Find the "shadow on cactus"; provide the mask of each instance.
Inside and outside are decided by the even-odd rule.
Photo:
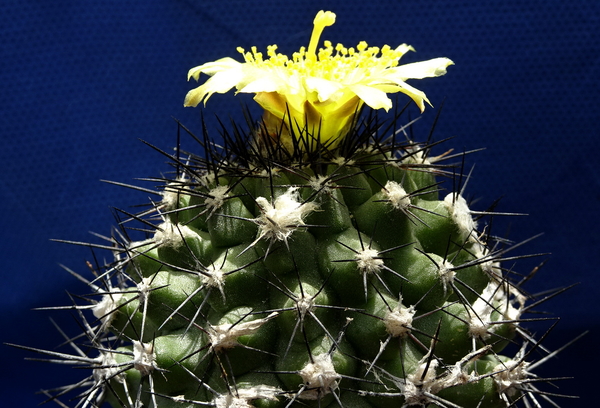
[[[520,245],[491,234],[492,217],[510,215],[493,210],[473,211],[463,194],[469,177],[464,172],[465,153],[432,154],[439,144],[430,136],[417,143],[403,109],[395,108],[392,121],[381,121],[375,110],[394,108],[388,93],[406,93],[423,112],[428,98],[405,80],[441,76],[452,63],[447,57],[399,66],[398,61],[412,46],[373,48],[362,42],[354,49],[326,42],[317,50],[322,30],[336,21],[333,12],[318,12],[309,46],[288,58],[269,46],[266,60],[256,49],[243,53],[244,64],[228,57],[190,70],[190,79],[207,73],[211,78],[186,96],[185,106],[194,106],[230,89],[253,94],[266,113],[259,122],[248,117],[248,130],[222,128],[222,146],[213,141],[205,126],[199,136],[180,125],[180,130],[198,142],[200,154],[178,150],[170,155],[174,177],[156,180],[158,190],[135,187],[158,196],[142,213],[120,212],[120,228],[104,245],[82,244],[114,253],[113,263],[93,266],[90,278],[69,270],[93,292],[68,309],[77,309],[84,333],[66,339],[74,354],[22,347],[91,371],[81,382],[46,392],[52,402],[76,396],[76,407],[97,407],[106,402],[115,407],[209,407],[226,408],[342,407],[346,408],[539,406],[565,396],[548,392],[545,384],[559,379],[538,377],[534,370],[558,352],[550,352],[523,325],[532,309],[561,291],[534,297],[519,286],[535,273],[521,275],[504,265],[526,257],[511,252]],[[146,240],[129,239],[130,230],[145,231]]]

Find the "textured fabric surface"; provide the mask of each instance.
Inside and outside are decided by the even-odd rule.
[[[312,19],[319,8],[335,11],[338,22],[324,32],[323,38],[350,46],[364,40],[373,45],[409,43],[418,50],[406,62],[446,56],[456,62],[445,77],[418,83],[437,108],[445,101],[435,138],[455,137],[444,145],[460,151],[487,148],[467,158],[468,168],[477,163],[465,193],[478,200],[480,210],[501,196],[500,211],[530,213],[528,217],[499,220],[496,232],[508,231],[516,242],[542,232],[546,233],[523,248],[523,253],[549,252],[553,255],[521,263],[517,269],[525,272],[547,257],[549,261],[528,288],[534,293],[578,282],[582,284],[542,307],[563,319],[547,340],[555,349],[586,328],[594,331],[549,366],[549,375],[579,376],[580,380],[561,382],[559,392],[582,395],[583,400],[561,402],[564,407],[585,405],[592,397],[588,368],[600,362],[593,350],[600,323],[595,302],[600,298],[597,257],[600,240],[597,229],[600,200],[599,142],[596,122],[600,117],[600,3],[594,0],[416,1],[310,1],[292,2],[224,0],[216,1],[18,1],[8,0],[0,4],[0,102],[1,228],[0,340],[47,348],[63,341],[48,319],[51,314],[72,335],[77,329],[67,313],[33,312],[30,308],[70,304],[66,290],[79,294],[84,289],[57,264],[88,274],[84,260],[93,258],[88,249],[51,242],[50,238],[102,243],[88,231],[110,236],[114,220],[110,207],[128,208],[147,201],[149,195],[103,183],[99,179],[130,183],[137,177],[154,177],[170,170],[161,155],[137,140],[141,139],[168,151],[176,144],[176,119],[200,132],[199,109],[182,108],[183,97],[195,84],[185,82],[188,68],[225,56],[238,57],[234,48],[278,44],[285,53],[308,43]],[[29,354],[1,346],[3,368],[0,372],[0,406],[35,407],[43,398],[33,392],[78,380],[82,373],[48,364],[22,361]],[[216,116],[242,121],[239,97],[213,96],[204,112],[213,134],[217,136]],[[414,129],[425,137],[437,110],[429,108]]]

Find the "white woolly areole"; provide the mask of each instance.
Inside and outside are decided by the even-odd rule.
[[[405,398],[405,405],[421,405],[425,402],[429,402],[431,400],[424,393],[433,393],[432,388],[436,383],[436,370],[438,365],[438,361],[434,359],[428,363],[427,361],[428,355],[426,355],[419,361],[419,365],[415,371],[407,376],[403,384],[399,384]]]
[[[203,273],[198,273],[199,276],[203,284],[209,287],[218,288],[224,299],[225,297],[224,291],[225,277],[226,275],[222,269],[214,266],[215,265],[209,265]]]
[[[229,348],[233,348],[239,344],[237,340],[238,337],[255,333],[262,325],[278,315],[278,312],[273,312],[266,317],[261,319],[258,319],[247,322],[240,322],[236,324],[223,324],[208,327],[208,333],[212,349],[218,351]]]
[[[448,290],[448,286],[453,284],[453,281],[456,274],[454,270],[454,267],[450,261],[444,260],[442,264],[439,265],[438,272],[445,294]]]
[[[490,344],[485,346],[466,355],[461,359],[452,365],[448,365],[445,367],[445,371],[442,375],[437,377],[434,383],[430,385],[430,389],[435,395],[441,390],[463,384],[473,381],[475,377],[471,374],[468,373],[466,368],[467,364],[476,360],[488,354],[491,348]]]
[[[398,183],[394,181],[388,181],[384,187],[383,191],[390,203],[395,209],[404,210],[408,208],[411,204],[410,197],[407,193],[405,189]]]
[[[338,381],[341,377],[335,370],[331,356],[327,352],[313,357],[313,362],[306,365],[299,373],[303,380],[305,390],[298,396],[304,399],[315,400],[332,391],[338,388]]]
[[[206,206],[209,211],[212,212],[216,210],[222,206],[225,200],[228,196],[228,186],[218,186],[209,191],[209,197],[206,198],[205,201]]]
[[[152,278],[150,277],[146,277],[141,280],[137,285],[137,287],[139,303],[142,304],[146,301],[151,290]]]
[[[100,302],[96,303],[92,309],[92,312],[95,317],[101,320],[104,324],[108,324],[114,317],[114,315],[117,310],[119,306],[119,302],[124,294],[121,293],[106,293],[102,298]]]
[[[307,295],[305,293],[303,296],[296,301],[296,306],[298,314],[303,318],[309,313],[315,309],[315,305],[314,298],[309,296],[305,296]]]
[[[134,358],[133,363],[133,367],[140,372],[142,376],[147,376],[156,369],[156,356],[153,349],[153,345],[150,343],[144,343],[137,341],[133,341],[133,354]]]
[[[491,256],[489,248],[479,242],[478,244],[476,244],[472,250],[473,254],[478,261],[482,271],[486,273],[490,278],[496,281],[502,281],[502,271],[501,267],[500,262],[494,260],[493,256]]]
[[[273,401],[277,401],[277,395],[283,392],[278,388],[266,385],[257,385],[257,386],[246,388],[236,388],[234,394],[220,395],[213,400],[215,408],[253,408],[254,406],[249,402],[256,399],[265,399]]]
[[[183,244],[183,238],[190,238],[199,236],[193,230],[186,226],[181,224],[174,224],[170,221],[166,221],[158,226],[154,236],[154,242],[163,245],[170,247],[177,247]]]
[[[493,329],[489,327],[492,325],[492,313],[496,311],[501,314],[500,320],[514,321],[516,325],[522,313],[525,301],[523,296],[520,292],[512,291],[509,285],[509,293],[506,290],[508,284],[491,280],[482,292],[479,298],[472,304],[472,314],[469,320],[469,334],[474,337],[478,337],[484,339],[489,338]],[[514,306],[510,298],[517,299],[518,307]],[[510,296],[515,292],[518,296]]]
[[[426,155],[424,150],[417,146],[411,149],[409,148],[407,153],[404,157],[403,163],[404,162],[422,164],[428,166],[432,164]]]
[[[378,258],[380,252],[370,248],[368,248],[363,250],[356,253],[355,259],[357,263],[357,266],[362,273],[369,274],[376,273],[380,271],[383,267],[384,263],[382,259]]]
[[[175,180],[167,184],[162,192],[162,204],[169,209],[173,209],[178,208],[179,204],[179,199],[182,194],[182,185],[186,184],[187,178],[185,177],[180,177]]]
[[[515,359],[514,359],[501,363],[494,368],[494,372],[498,372],[493,377],[495,383],[498,389],[499,394],[504,394],[510,397],[514,396],[523,380],[528,378],[529,374],[527,370],[529,363]]]
[[[475,239],[475,233],[477,226],[472,216],[466,200],[460,194],[454,193],[450,193],[444,198],[444,202],[453,220],[458,227],[460,231],[464,236],[468,236]]]
[[[313,190],[328,193],[332,192],[331,191],[333,186],[328,177],[323,176],[321,175],[317,175],[319,176],[311,177],[308,182],[308,183]]]
[[[336,156],[331,162],[339,166],[353,166],[356,162],[355,160],[346,158],[342,156]]]
[[[430,356],[431,350],[419,360],[417,369],[403,379],[399,378],[394,381],[402,393],[405,398],[406,403],[403,407],[415,405],[424,406],[437,400],[431,397],[437,394],[442,390],[471,382],[475,377],[467,372],[466,368],[468,364],[488,354],[491,346],[487,345],[466,355],[461,359],[452,365],[444,365],[443,371],[439,374],[437,372],[439,361],[435,359],[430,360]]]
[[[403,337],[410,333],[415,312],[414,307],[405,307],[399,304],[394,310],[387,312],[383,321],[386,327],[387,332],[394,337]]]
[[[491,315],[494,310],[493,305],[493,301],[494,295],[493,291],[497,289],[497,285],[492,284],[495,282],[490,282],[483,291],[478,299],[472,304],[472,313],[469,320],[469,333],[471,336],[484,339],[489,338],[490,334],[488,331],[491,323]]]
[[[122,369],[116,361],[114,357],[114,353],[110,352],[102,352],[95,360],[100,368],[95,368],[92,373],[94,380],[96,384],[103,384],[109,380],[115,379],[120,382],[123,382],[124,378],[124,373],[118,374]]]
[[[429,362],[427,360],[430,355],[425,355],[421,360],[418,367],[414,373],[408,375],[407,377],[413,384],[417,385],[426,386],[434,382],[437,376],[436,372],[438,364],[438,361],[434,359]]]
[[[265,197],[256,197],[256,203],[261,207],[261,215],[254,220],[259,226],[260,231],[259,238],[265,237],[282,241],[286,241],[293,232],[299,227],[304,225],[303,217],[316,208],[316,204],[311,202],[302,203],[299,198],[298,187],[290,187],[285,193],[276,198],[272,205]]]

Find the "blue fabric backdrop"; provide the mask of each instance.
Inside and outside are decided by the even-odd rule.
[[[548,263],[528,287],[533,293],[578,282],[582,284],[541,307],[563,319],[546,341],[554,349],[588,328],[593,332],[547,365],[546,375],[576,376],[578,381],[560,381],[558,392],[582,395],[582,401],[561,400],[563,407],[591,405],[596,386],[589,374],[599,366],[598,340],[600,281],[598,218],[600,195],[598,161],[600,150],[596,123],[600,117],[600,2],[592,0],[415,1],[250,1],[232,0],[176,1],[4,0],[0,6],[0,125],[0,208],[1,220],[0,340],[47,348],[63,341],[47,317],[51,316],[72,335],[78,328],[68,312],[50,313],[30,310],[36,307],[70,304],[66,291],[77,293],[87,290],[59,267],[59,263],[86,274],[85,260],[92,256],[87,249],[50,242],[50,238],[100,242],[89,231],[108,235],[114,222],[110,207],[129,208],[148,199],[145,194],[102,183],[100,179],[131,183],[135,177],[154,177],[168,170],[163,157],[138,141],[138,137],[167,150],[175,144],[176,128],[173,116],[192,129],[200,130],[199,110],[182,107],[183,96],[194,85],[186,82],[188,68],[225,56],[236,56],[235,48],[279,44],[281,51],[291,51],[308,42],[314,15],[320,8],[335,11],[338,23],[326,30],[323,38],[353,46],[363,39],[373,45],[409,43],[418,50],[406,62],[446,56],[456,61],[446,77],[418,82],[436,107],[446,100],[436,135],[439,139],[456,136],[447,146],[461,149],[488,148],[468,158],[476,167],[466,193],[480,199],[481,208],[502,196],[501,211],[526,212],[530,216],[504,221],[516,241],[544,231],[544,235],[523,248],[524,253],[551,252]],[[72,369],[23,360],[29,354],[0,345],[0,406],[34,407],[44,398],[33,392],[79,379],[82,373]],[[214,96],[205,111],[211,130],[217,127],[213,114],[241,120],[238,97]],[[417,127],[425,136],[436,110],[429,108]],[[519,270],[528,271],[538,260],[519,263]]]

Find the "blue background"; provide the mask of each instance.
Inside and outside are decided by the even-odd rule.
[[[446,56],[456,61],[444,78],[412,82],[438,107],[446,99],[436,138],[456,137],[444,146],[462,149],[487,148],[469,158],[469,166],[477,163],[466,195],[480,199],[478,210],[502,196],[500,211],[525,212],[530,216],[504,220],[496,231],[510,227],[510,237],[518,241],[541,232],[546,233],[522,249],[521,253],[551,252],[548,263],[527,288],[534,293],[579,282],[578,286],[540,308],[563,318],[545,344],[555,349],[588,328],[592,332],[543,368],[541,374],[576,376],[578,380],[560,381],[558,392],[582,395],[580,401],[560,400],[563,407],[591,404],[597,386],[590,374],[599,367],[598,339],[599,261],[598,212],[600,208],[598,120],[600,116],[600,2],[594,0],[414,1],[161,1],[3,1],[0,7],[0,166],[1,261],[0,278],[0,341],[51,349],[62,340],[48,319],[50,315],[71,335],[78,329],[70,313],[31,311],[36,307],[70,304],[66,291],[83,294],[87,290],[58,266],[59,262],[86,275],[85,260],[92,258],[88,249],[51,242],[49,238],[101,242],[88,231],[109,235],[114,222],[111,207],[130,209],[135,204],[147,202],[147,194],[99,182],[103,179],[129,183],[136,177],[155,177],[169,169],[163,157],[138,141],[138,137],[167,150],[176,144],[176,117],[193,130],[200,131],[199,109],[182,108],[183,96],[196,84],[185,82],[190,67],[226,56],[237,56],[234,48],[278,44],[285,53],[307,45],[316,11],[328,8],[337,14],[337,24],[326,29],[323,38],[353,46],[363,39],[372,45],[409,43],[418,50],[405,58],[407,62]],[[44,398],[33,392],[75,381],[84,374],[65,367],[22,360],[32,354],[0,345],[0,407],[34,407]],[[241,120],[239,97],[213,96],[205,112],[214,135],[218,126],[213,115]],[[415,128],[425,137],[436,111],[430,108]],[[540,260],[518,262],[517,269],[525,273]],[[535,326],[540,335],[546,325]]]

